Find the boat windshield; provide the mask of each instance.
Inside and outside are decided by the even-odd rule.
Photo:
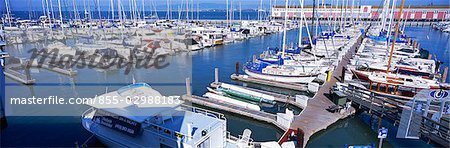
[[[151,86],[145,83],[135,83],[137,84],[132,84],[121,88],[117,91],[119,95],[123,96],[122,95],[123,93],[129,90],[135,89],[141,87],[149,87]]]

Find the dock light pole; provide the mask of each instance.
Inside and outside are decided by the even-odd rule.
[[[398,19],[396,25],[395,26],[395,31],[393,40],[391,46],[390,54],[389,57],[388,64],[387,68],[386,73],[389,73],[390,72],[390,68],[393,54],[396,41],[398,35],[399,25],[401,19],[399,19]],[[401,16],[402,14],[405,1],[406,0],[402,0],[402,1],[398,15],[398,18],[401,18]],[[389,43],[389,40],[388,41]]]

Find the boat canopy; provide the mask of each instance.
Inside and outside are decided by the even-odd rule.
[[[137,122],[142,122],[152,116],[156,116],[161,113],[165,111],[173,109],[179,107],[179,104],[174,103],[158,104],[152,104],[144,102],[138,101],[136,99],[145,97],[145,100],[153,99],[158,98],[163,99],[162,95],[157,91],[151,88],[148,84],[144,83],[136,83],[121,88],[117,91],[107,93],[92,99],[87,105],[99,109],[121,116],[128,118]],[[114,99],[118,100],[116,103]],[[107,101],[111,99],[111,102]]]

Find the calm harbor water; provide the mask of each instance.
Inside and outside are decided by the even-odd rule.
[[[249,40],[189,53],[181,53],[168,58],[170,65],[167,69],[157,70],[139,69],[133,70],[131,74],[125,75],[123,70],[104,71],[88,69],[76,69],[80,72],[73,78],[45,70],[34,70],[32,76],[38,81],[36,86],[23,86],[14,81],[7,79],[6,97],[50,96],[81,97],[90,97],[110,91],[115,90],[132,82],[133,77],[139,82],[146,82],[165,95],[180,95],[185,93],[184,78],[192,77],[193,94],[200,95],[206,92],[206,88],[214,79],[214,68],[219,67],[219,80],[223,82],[238,84],[230,79],[230,75],[235,72],[235,63],[240,61],[240,66],[251,57],[260,53],[268,47],[280,46],[282,34],[275,34],[267,36],[256,37]],[[80,117],[81,113],[89,107],[85,106],[68,106],[62,105],[49,108],[38,106],[25,106],[10,108],[9,112],[19,115],[38,115],[36,116],[8,116],[8,127],[1,131],[1,146],[19,146],[23,147],[30,146],[75,146],[75,142],[83,143],[91,134],[82,127]],[[327,130],[316,135],[311,140],[309,146],[314,147],[341,147],[345,144],[365,144],[378,143],[373,126],[368,122],[366,116],[360,115],[338,122]],[[421,43],[421,47],[428,49],[448,66],[450,46],[449,35],[435,31],[427,27],[409,27],[405,30],[408,36],[416,37]],[[253,131],[252,138],[257,141],[276,140],[283,134],[276,127],[263,123],[253,121],[247,118],[224,112],[228,120],[228,130],[234,135],[240,135],[246,127]],[[41,45],[32,45],[20,46],[12,45],[8,50],[13,56],[25,58],[29,57],[27,50]],[[388,139],[385,146],[427,146],[423,141],[404,141],[397,139]],[[288,31],[288,43],[296,42],[297,30]],[[54,113],[56,116],[38,116],[44,114]],[[90,144],[95,145],[101,145],[94,139]],[[389,138],[395,137],[395,132],[390,132]],[[67,116],[57,116],[63,113],[67,112]],[[272,88],[263,88],[267,90],[278,91]],[[387,122],[383,122],[383,126],[390,126]],[[293,92],[286,91],[285,93],[292,94]],[[166,77],[170,74],[170,80]]]

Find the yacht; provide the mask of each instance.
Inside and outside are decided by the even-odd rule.
[[[90,103],[91,108],[84,112],[82,116],[82,124],[85,129],[95,135],[100,141],[108,146],[115,147],[182,147],[189,148],[232,147],[241,148],[252,147],[252,141],[250,137],[251,132],[245,129],[241,138],[230,138],[226,125],[227,121],[223,114],[217,113],[194,107],[184,105],[181,101],[172,103],[160,104],[136,103],[132,98],[152,97],[153,98],[165,98],[157,91],[145,83],[136,83],[99,96]],[[99,98],[115,98],[118,100],[125,100],[109,104],[101,104]]]
[[[294,67],[284,65],[272,64],[265,62],[259,61],[255,61],[253,62],[247,62],[245,67],[244,68],[244,72],[250,76],[256,78],[274,81],[289,83],[304,83],[306,84],[312,82],[319,74],[323,72],[323,69],[319,67],[315,67],[317,68],[315,69],[310,70],[312,71],[304,72]]]

